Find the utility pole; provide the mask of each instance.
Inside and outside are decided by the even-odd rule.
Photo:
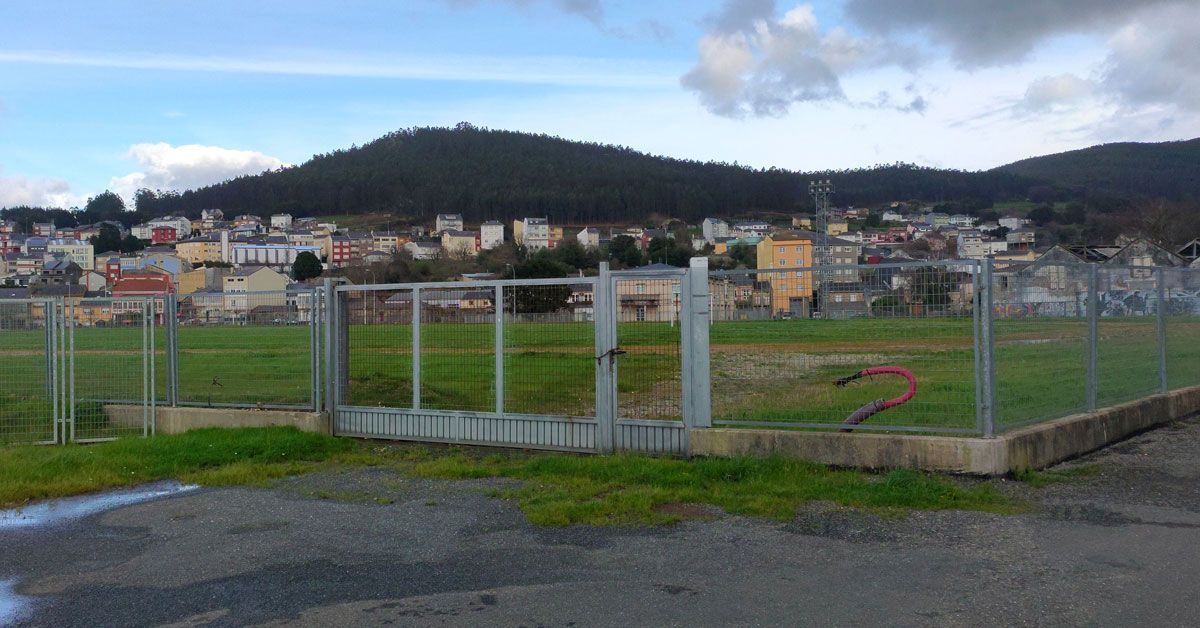
[[[829,199],[833,192],[833,186],[830,180],[818,181],[809,182],[809,193],[814,200],[815,212],[814,226],[817,242],[815,242],[814,261],[818,271],[816,275],[817,281],[815,287],[819,296],[817,305],[822,318],[827,317],[827,278],[828,268],[832,263],[832,259],[829,241]]]

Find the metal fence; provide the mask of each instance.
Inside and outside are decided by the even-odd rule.
[[[686,452],[689,430],[719,426],[993,435],[1025,425],[1200,384],[1200,270],[1051,262],[952,261],[708,271],[705,258],[697,258],[688,269],[601,270],[598,277],[324,287],[265,293],[197,293],[157,299],[33,299],[0,303],[0,443],[81,441],[151,433],[159,405],[324,409],[341,435],[594,451]]]
[[[166,318],[168,341],[172,356],[166,394],[167,403],[184,406],[319,409],[320,381],[319,371],[320,289],[301,287],[284,291],[256,292],[199,292],[169,297],[165,302],[169,312]]]

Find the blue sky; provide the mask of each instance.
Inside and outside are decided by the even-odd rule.
[[[765,0],[656,1],[610,0],[347,0],[335,3],[305,0],[103,1],[7,0],[0,8],[0,206],[28,203],[70,205],[108,187],[127,194],[137,187],[187,188],[307,158],[316,153],[365,142],[396,128],[466,122],[620,144],[671,156],[803,169],[854,167],[896,161],[978,169],[1029,156],[1110,141],[1184,139],[1200,133],[1200,8],[1189,0],[956,0],[846,0],[807,3]]]

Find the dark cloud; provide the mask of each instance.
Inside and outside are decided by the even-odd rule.
[[[1200,112],[1200,3],[1187,3],[1146,12],[1116,32],[1109,40],[1110,52],[1103,66],[1100,81],[1102,88],[1127,107],[1170,104],[1187,111]]]
[[[1052,36],[1080,32],[1109,32],[1145,8],[1186,3],[1182,0],[848,0],[844,10],[847,17],[869,31],[881,35],[906,35],[918,31],[924,32],[931,44],[948,46],[955,62],[965,69],[1009,64],[1024,60],[1036,46]]]

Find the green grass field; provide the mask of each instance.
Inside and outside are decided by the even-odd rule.
[[[782,426],[837,422],[866,402],[899,394],[905,386],[899,378],[877,378],[837,389],[831,382],[867,366],[896,365],[911,369],[920,381],[915,400],[873,418],[870,423],[930,429],[976,427],[975,363],[970,318],[939,318],[716,322],[711,333],[714,419],[779,422]],[[179,375],[181,399],[194,403],[311,404],[309,328],[303,326],[179,327]],[[1001,428],[1068,414],[1085,408],[1086,324],[1080,319],[1030,318],[996,320],[997,418]],[[591,323],[508,323],[504,329],[504,407],[511,412],[588,417],[594,415],[594,332]],[[422,408],[489,411],[495,408],[495,338],[492,324],[428,323],[422,325]],[[77,438],[140,433],[141,424],[122,427],[108,420],[99,401],[142,398],[141,330],[136,328],[77,328],[76,337]],[[618,404],[622,418],[678,419],[680,414],[679,328],[663,323],[621,323],[618,333],[623,350],[618,369]],[[398,324],[351,325],[348,400],[351,405],[409,407],[412,402],[412,327]],[[41,332],[4,330],[0,337],[0,443],[42,440],[51,436]],[[1155,317],[1104,319],[1100,322],[1099,401],[1101,407],[1155,393],[1159,387]],[[1200,318],[1173,317],[1168,324],[1168,374],[1172,388],[1200,384]],[[156,364],[158,397],[164,399],[166,362],[160,330]]]

